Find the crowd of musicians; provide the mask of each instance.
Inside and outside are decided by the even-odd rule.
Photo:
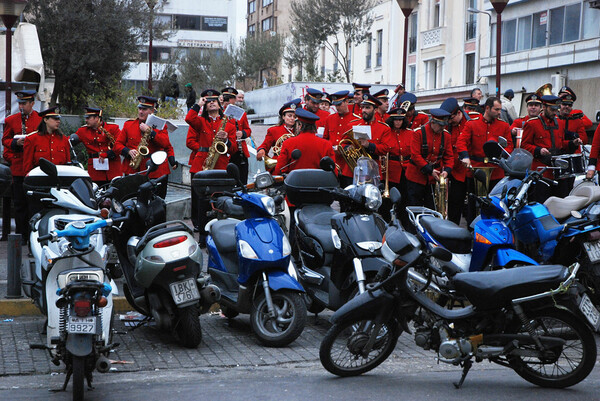
[[[435,208],[435,186],[441,180],[449,182],[448,218],[458,224],[463,216],[469,223],[475,216],[475,206],[466,201],[468,192],[474,192],[473,168],[488,167],[489,190],[504,176],[504,172],[489,161],[483,151],[484,142],[505,140],[508,154],[516,147],[524,148],[535,157],[531,167],[550,166],[555,155],[581,153],[581,145],[589,143],[586,132],[593,124],[582,112],[574,107],[577,96],[568,86],[561,88],[557,97],[541,90],[526,97],[527,115],[516,119],[510,125],[502,119],[503,105],[501,98],[491,97],[482,102],[483,93],[475,88],[467,99],[449,97],[427,114],[416,110],[417,97],[399,84],[392,93],[386,89],[371,94],[370,85],[353,83],[353,91],[345,90],[330,94],[309,87],[304,97],[289,101],[279,108],[279,123],[268,130],[263,142],[256,147],[256,158],[264,161],[275,175],[303,168],[318,168],[321,157],[330,156],[336,162],[336,172],[342,187],[353,183],[353,165],[347,154],[370,157],[380,163],[382,178],[388,188],[396,187],[401,193],[402,205],[418,205]],[[85,125],[76,131],[87,150],[89,175],[100,186],[121,175],[134,173],[145,168],[146,157],[159,150],[166,150],[171,169],[177,166],[167,130],[154,129],[145,124],[149,115],[156,111],[158,99],[140,95],[137,118],[126,122],[122,128],[104,121],[102,109],[90,107],[85,109]],[[57,106],[38,113],[33,108],[36,92],[22,91],[17,93],[20,112],[6,118],[2,140],[5,160],[11,165],[16,228],[27,239],[27,203],[23,186],[23,177],[44,158],[58,164],[69,163],[71,156],[69,140],[60,130],[61,117]],[[230,86],[220,91],[209,89],[202,92],[200,100],[189,109],[185,119],[189,126],[186,143],[191,152],[189,160],[191,174],[207,169],[207,158],[217,157],[210,169],[225,169],[230,161],[239,166],[242,181],[247,182],[249,153],[246,139],[252,136],[246,113],[238,121],[223,115],[227,105],[236,103],[238,91]],[[542,202],[551,195],[566,196],[573,185],[573,177],[567,176],[555,187],[537,185],[529,198]],[[192,195],[192,220],[203,242],[208,203]],[[595,131],[586,176],[593,178],[600,148],[600,135]],[[164,197],[169,166],[165,162],[151,177],[164,177],[160,195]],[[369,135],[354,137],[355,126],[368,126]],[[226,151],[214,154],[216,142],[224,143]],[[382,215],[389,217],[390,201],[381,208]],[[300,159],[294,160],[291,153],[296,149],[302,150]],[[545,175],[554,179],[553,170],[547,170]],[[140,155],[142,142],[147,149]],[[406,215],[400,215],[402,222],[406,224]]]

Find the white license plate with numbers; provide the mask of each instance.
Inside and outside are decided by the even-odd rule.
[[[194,278],[190,278],[185,280],[173,283],[170,284],[170,289],[174,300],[177,305],[187,302],[196,300],[200,298],[200,297],[196,282]]]
[[[597,241],[589,242],[584,242],[583,244],[586,251],[591,262],[595,262],[599,260],[600,260],[600,240],[595,240]]]
[[[587,294],[583,294],[583,295],[579,304],[579,308],[580,310],[597,332],[600,327],[600,313],[594,306]]]
[[[95,334],[96,330],[96,317],[92,316],[88,317],[79,317],[69,316],[67,327],[67,332],[74,334]]]

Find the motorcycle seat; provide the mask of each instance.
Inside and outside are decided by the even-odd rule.
[[[467,254],[471,252],[472,240],[472,234],[468,229],[460,227],[451,221],[442,219],[432,216],[423,216],[418,220],[423,227],[433,238],[441,243],[445,248],[454,253]]]
[[[537,266],[526,266],[494,271],[459,273],[452,278],[452,282],[456,291],[463,294],[474,306],[485,310],[504,306],[514,299],[542,293],[549,290],[556,289],[568,276],[568,269],[561,265],[541,265]]]
[[[321,245],[325,253],[332,253],[336,251],[331,236],[331,218],[338,213],[327,205],[319,204],[312,204],[302,207],[298,214],[298,224],[300,229],[307,235],[316,239]]]
[[[571,195],[564,198],[561,198],[553,196],[549,197],[544,203],[549,212],[557,219],[563,219],[570,216],[571,211],[580,209],[586,206],[588,203],[589,198],[585,196],[575,196]]]
[[[220,254],[223,253],[236,252],[236,246],[237,244],[235,236],[235,226],[241,221],[236,219],[227,219],[223,220],[219,220],[213,223],[210,229],[210,233]]]

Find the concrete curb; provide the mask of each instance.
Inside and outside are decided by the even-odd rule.
[[[4,299],[0,300],[0,316],[11,316],[15,317],[20,316],[38,316],[42,314],[29,298],[21,298],[19,299]],[[119,296],[113,298],[114,312],[119,313],[126,312],[134,309],[130,306],[125,297]]]

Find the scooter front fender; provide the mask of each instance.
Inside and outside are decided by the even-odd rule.
[[[374,319],[381,314],[391,310],[394,302],[394,296],[385,291],[380,289],[372,292],[366,291],[351,299],[337,310],[332,316],[330,320],[332,324],[339,324],[352,319]]]
[[[93,342],[94,336],[89,334],[69,334],[67,338],[66,348],[72,355],[79,356],[83,357],[91,354],[93,349]]]
[[[497,249],[495,253],[495,266],[500,267],[504,267],[509,264],[516,265],[539,265],[536,261],[528,256],[514,249],[506,248]]]
[[[305,292],[305,291],[301,284],[295,279],[286,272],[274,270],[267,272],[269,287],[271,290],[276,291],[284,289],[288,289],[294,291]]]

